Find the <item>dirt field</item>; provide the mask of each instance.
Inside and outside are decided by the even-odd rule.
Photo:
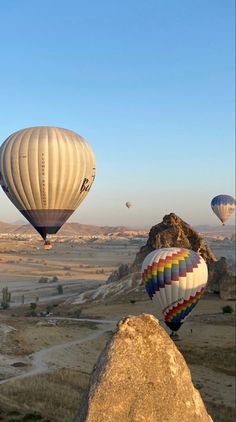
[[[7,285],[13,296],[10,309],[0,311],[0,421],[15,421],[69,422],[77,412],[82,395],[94,365],[107,340],[115,329],[118,320],[128,315],[137,315],[144,312],[153,314],[161,320],[161,316],[150,300],[136,300],[134,304],[123,298],[122,303],[70,306],[64,299],[77,294],[88,288],[104,283],[111,271],[122,262],[131,263],[141,244],[124,240],[99,244],[86,242],[72,247],[70,242],[59,243],[50,253],[39,249],[36,241],[29,243],[16,241],[9,244],[4,240],[0,245],[1,289]],[[183,354],[191,370],[193,380],[215,422],[234,422],[235,416],[235,303],[220,301],[216,295],[203,297],[190,317],[181,328],[176,345]],[[222,314],[222,307],[227,304],[234,308],[234,314]],[[57,294],[57,284],[63,285],[63,294]],[[39,283],[39,277],[47,277],[49,281],[45,283]],[[38,304],[34,312],[30,306],[32,301]],[[50,282],[50,278],[58,276],[58,281]],[[40,312],[45,315],[48,311],[48,316],[40,318]],[[23,294],[25,304],[21,304]],[[36,316],[31,316],[33,311]]]

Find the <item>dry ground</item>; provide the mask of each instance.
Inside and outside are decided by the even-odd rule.
[[[5,311],[0,311],[0,421],[13,422],[38,420],[42,422],[70,422],[78,409],[80,401],[88,382],[89,376],[97,359],[107,340],[115,328],[115,322],[103,323],[67,319],[72,317],[116,321],[128,315],[137,315],[141,313],[151,313],[162,319],[150,300],[136,300],[134,304],[124,298],[121,303],[76,306],[64,305],[61,296],[55,295],[55,287],[50,285],[41,286],[38,282],[39,276],[59,275],[60,281],[68,295],[77,294],[90,285],[104,282],[109,272],[121,262],[131,262],[139,246],[127,243],[124,253],[124,242],[117,245],[78,245],[71,247],[70,243],[58,244],[55,248],[57,254],[48,255],[45,251],[37,249],[36,243],[32,246],[16,242],[12,245],[0,243],[0,271],[12,292],[15,306]],[[223,302],[213,295],[203,297],[189,319],[185,322],[179,333],[180,338],[176,345],[184,356],[191,370],[193,381],[199,391],[215,422],[235,422],[235,309],[233,314],[222,314],[222,307],[227,304],[235,308],[235,302]],[[30,300],[36,295],[40,297],[38,308],[45,310],[48,304],[54,304],[53,313],[49,318],[31,317],[25,315],[29,310],[28,303],[18,308],[16,298],[23,294]],[[70,275],[65,275],[64,266],[71,266]],[[66,318],[56,320],[57,315]],[[97,273],[102,268],[105,272]]]

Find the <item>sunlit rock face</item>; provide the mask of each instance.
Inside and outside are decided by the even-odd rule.
[[[204,239],[188,224],[175,214],[172,213],[163,217],[163,221],[151,228],[146,245],[142,247],[138,253],[130,270],[135,271],[139,270],[146,255],[155,249],[159,248],[174,247],[187,248],[199,253],[208,264],[216,261],[216,258]]]
[[[109,277],[106,284],[90,291],[81,293],[77,298],[72,299],[75,304],[81,304],[91,302],[100,301],[107,303],[114,303],[128,301],[145,300],[147,295],[141,279],[141,267],[145,256],[155,249],[163,247],[181,247],[193,250],[201,255],[207,263],[208,269],[208,277],[207,292],[220,294],[221,299],[235,299],[235,280],[233,275],[229,272],[227,261],[224,257],[217,261],[212,251],[203,238],[176,214],[172,213],[163,218],[162,222],[152,227],[149,233],[148,239],[145,245],[141,247],[134,260],[130,266],[126,264],[121,264]]]
[[[178,247],[190,249],[199,253],[203,257],[207,264],[216,262],[216,258],[204,239],[176,214],[172,213],[163,217],[163,221],[151,228],[146,245],[142,246],[137,254],[133,264],[129,266],[121,264],[119,268],[110,275],[108,282],[118,281],[129,273],[140,272],[143,261],[146,256],[155,249],[167,247]]]
[[[143,314],[139,316],[131,316],[119,322],[117,331],[109,342],[100,356],[90,380],[89,386],[78,414],[73,422],[142,422],[190,422],[208,422],[213,421],[208,414],[198,391],[194,388],[189,370],[183,357],[163,328],[159,325],[159,321],[150,315]]]
[[[177,247],[190,249],[200,254],[206,262],[208,266],[208,271],[209,275],[208,280],[207,291],[210,292],[218,293],[222,299],[235,299],[235,279],[228,269],[228,266],[226,258],[220,258],[217,262],[217,259],[205,240],[188,224],[175,214],[172,213],[163,217],[163,221],[150,229],[148,239],[145,245],[141,247],[135,258],[133,264],[129,267],[125,268],[125,275],[140,272],[143,261],[146,256],[155,249],[170,247]],[[109,278],[109,282],[115,282],[121,280],[123,276],[123,268],[121,265],[117,271],[113,272]]]

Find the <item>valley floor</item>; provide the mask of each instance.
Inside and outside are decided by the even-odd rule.
[[[76,318],[77,309],[64,308],[63,304],[56,307],[59,317],[55,316],[44,318],[24,316],[24,308],[18,308],[13,311],[8,310],[0,313],[1,340],[0,383],[0,408],[2,412],[2,421],[10,420],[7,415],[13,411],[20,414],[18,421],[24,415],[36,413],[42,421],[69,422],[77,412],[82,395],[87,385],[89,377],[99,355],[116,326],[116,321],[127,315],[137,315],[141,313],[156,313],[149,301],[137,301],[133,303],[127,303],[108,305],[94,305],[80,307],[80,318]],[[199,391],[215,422],[233,422],[235,414],[235,337],[234,314],[222,314],[222,301],[215,297],[209,297],[201,301],[195,313],[181,328],[176,345],[184,356],[190,368],[194,384]]]
[[[137,296],[131,301],[130,296],[114,299],[112,303],[101,302],[75,305],[65,299],[75,296],[87,289],[104,283],[110,273],[121,263],[131,263],[141,244],[124,240],[96,245],[90,242],[83,245],[66,242],[57,245],[51,255],[38,248],[37,243],[33,244],[14,242],[10,245],[6,242],[0,243],[0,255],[1,289],[7,285],[12,294],[11,308],[0,311],[0,421],[9,422],[31,421],[36,420],[43,422],[70,422],[78,410],[81,399],[96,361],[107,341],[116,328],[117,321],[126,316],[150,313],[156,316],[163,324],[161,316],[150,300],[144,300],[145,295]],[[191,371],[193,381],[215,422],[231,422],[235,421],[235,302],[224,302],[215,295],[204,295],[188,320],[184,323],[179,332],[179,339],[175,340],[177,347],[184,356]],[[222,314],[222,307],[226,305],[232,306],[234,312],[230,314]],[[57,294],[57,284],[62,284],[64,294]],[[34,317],[30,303],[37,303]],[[40,277],[47,277],[49,282],[39,283]],[[52,283],[50,279],[57,275],[58,280]]]

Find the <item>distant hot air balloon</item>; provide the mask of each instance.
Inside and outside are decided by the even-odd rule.
[[[95,178],[95,156],[90,146],[81,136],[70,130],[54,127],[46,127],[42,126],[23,129],[10,135],[2,145],[0,149],[0,183],[5,193],[23,215],[35,228],[45,241],[48,250],[50,248],[46,240],[47,235],[56,233],[84,199],[88,193]]]
[[[125,202],[127,203],[125,204],[127,208],[131,208],[132,206],[131,202],[127,201],[129,202]]]
[[[177,248],[172,247],[170,248],[163,248],[155,250],[147,255],[142,264],[142,279],[147,292],[150,298],[159,305],[164,315],[164,320],[167,326],[173,331],[177,331],[195,306],[202,295],[206,287],[208,276],[208,271],[206,263],[199,254],[189,249]]]
[[[211,206],[213,211],[221,221],[223,225],[233,213],[235,208],[235,199],[231,196],[223,194],[222,194],[213,198],[211,202]]]

